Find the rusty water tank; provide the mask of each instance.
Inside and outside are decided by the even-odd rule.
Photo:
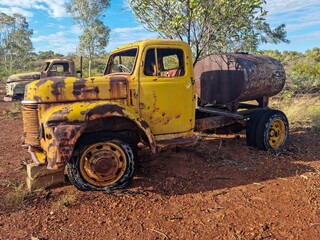
[[[194,70],[196,83],[197,93],[203,103],[221,106],[238,102],[254,100],[258,100],[264,97],[274,96],[282,90],[284,86],[286,77],[284,69],[280,62],[270,57],[259,55],[244,54],[238,53],[236,54],[228,54],[210,55],[199,60],[196,64]]]

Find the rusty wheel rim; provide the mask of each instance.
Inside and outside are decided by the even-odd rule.
[[[95,186],[103,187],[112,185],[118,181],[124,175],[127,165],[127,158],[125,153],[120,146],[114,143],[110,142],[103,142],[94,144],[88,147],[82,155],[80,161],[80,170],[81,174],[86,181]]]
[[[277,118],[271,122],[271,125],[269,129],[268,141],[270,146],[275,149],[279,148],[283,143],[285,139],[286,133],[286,127],[284,123],[281,119]]]

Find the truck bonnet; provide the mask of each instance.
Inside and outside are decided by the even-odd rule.
[[[52,77],[34,81],[27,85],[25,92],[25,100],[37,101],[39,103],[46,103],[69,102],[77,101],[98,100],[107,100],[126,99],[127,97],[128,76],[124,75],[108,75],[104,76],[87,78],[63,77]]]
[[[9,83],[13,82],[28,81],[39,79],[40,79],[40,72],[29,72],[31,73],[26,73],[14,74],[8,77],[7,81],[5,82]]]

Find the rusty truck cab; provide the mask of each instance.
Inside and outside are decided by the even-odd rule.
[[[61,58],[59,59],[49,59],[45,61],[41,69],[41,78],[51,77],[56,76],[76,76],[76,71],[74,61],[67,59]]]

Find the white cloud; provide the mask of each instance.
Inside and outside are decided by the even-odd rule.
[[[74,31],[72,27],[70,30],[66,31],[60,31],[52,34],[36,36],[37,37],[32,37],[32,42],[36,43],[37,47],[36,51],[46,51],[51,50],[57,53],[66,54],[71,53],[76,51],[76,47],[78,43],[78,40],[79,34]]]
[[[116,28],[111,30],[111,34],[108,47],[107,46],[107,51],[110,51],[117,47],[133,42],[141,40],[153,38],[157,38],[157,34],[156,33],[145,30],[142,26],[136,26],[138,27],[128,28]]]
[[[320,7],[319,0],[306,0],[302,1],[292,0],[283,1],[275,0],[267,0],[266,10],[268,11],[268,15],[267,19],[273,26],[277,26],[283,23],[286,24],[286,29],[288,32],[292,32],[309,27],[320,26],[320,13],[319,15]]]
[[[65,31],[61,31],[47,35],[43,35],[32,37],[32,41],[34,42],[37,47],[36,51],[44,51],[51,50],[58,53],[65,54],[76,51],[76,48],[79,42],[79,37],[83,31],[76,26],[71,26],[69,30]],[[109,44],[105,50],[110,51],[117,47],[133,42],[145,39],[156,38],[157,34],[146,30],[141,26],[130,28],[116,28],[112,30],[110,37]],[[53,26],[57,26],[54,24],[48,23],[48,25]]]
[[[62,1],[56,0],[49,0],[51,1],[46,0],[44,1],[48,6],[49,11],[48,11],[51,16],[55,18],[63,17],[67,17],[68,15],[65,10],[65,2],[67,1],[61,0]]]
[[[27,10],[33,9],[46,11],[49,15],[50,17],[55,18],[67,17],[68,15],[65,10],[65,5],[67,1],[68,0],[1,0],[0,5],[1,6],[10,8],[14,7],[18,7],[22,9],[29,9]]]
[[[292,0],[281,1],[277,0],[267,0],[266,10],[268,10],[270,14],[284,13],[293,12],[298,10],[314,8],[315,7],[319,7],[319,0],[306,0],[302,1]]]
[[[18,13],[26,17],[26,18],[30,18],[33,17],[33,13],[29,11],[25,10],[21,8],[15,7],[10,7],[8,8],[0,8],[0,12],[2,12],[8,14]]]
[[[297,35],[293,36],[293,38],[292,39],[298,43],[305,43],[319,41],[320,37],[320,31],[314,31],[316,32],[312,32],[304,34]]]
[[[268,12],[267,18],[267,22],[273,27],[279,26],[281,24],[286,24],[287,38],[292,42],[289,44],[285,44],[283,43],[275,45],[267,44],[262,44],[261,47],[265,49],[293,50],[304,51],[310,49],[318,45],[320,38],[320,7],[319,0],[305,0],[301,1],[295,0],[288,0],[284,1],[276,0],[268,0],[265,8]]]

